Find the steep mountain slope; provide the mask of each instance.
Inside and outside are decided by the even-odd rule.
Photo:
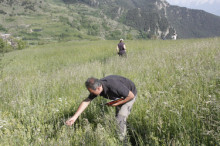
[[[220,17],[206,12],[201,10],[196,10],[190,9],[174,6],[169,6],[167,9],[167,15],[168,20],[173,27],[174,27],[181,38],[185,38],[194,37],[198,38],[205,37],[213,37],[220,36]]]
[[[74,3],[78,2],[85,3],[93,7],[98,7],[107,15],[111,18],[129,26],[133,27],[140,31],[141,38],[146,36],[150,37],[155,36],[164,38],[171,38],[173,33],[177,33],[180,38],[205,37],[209,37],[220,36],[220,17],[216,16],[200,10],[196,10],[179,7],[170,5],[166,0],[116,0],[118,1],[112,0],[63,0],[64,2],[69,3]]]

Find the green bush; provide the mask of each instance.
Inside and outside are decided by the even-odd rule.
[[[97,36],[99,33],[99,25],[95,24],[94,25],[92,24],[91,23],[88,29],[88,35],[90,35]]]
[[[5,31],[3,32],[7,31],[0,23],[0,31]]]
[[[21,40],[15,40],[17,44],[16,49],[21,50],[27,47],[27,43]]]
[[[126,37],[127,40],[133,40],[133,35],[129,33],[128,33]]]
[[[109,40],[119,40],[122,36],[121,31],[120,30],[116,30],[111,32],[109,32],[111,33],[107,35],[106,38]]]

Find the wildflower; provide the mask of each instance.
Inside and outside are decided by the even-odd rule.
[[[168,102],[162,102],[166,105],[168,105]]]

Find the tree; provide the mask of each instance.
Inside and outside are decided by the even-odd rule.
[[[5,48],[5,41],[4,43],[3,39],[0,38],[0,49],[1,57],[3,55]]]

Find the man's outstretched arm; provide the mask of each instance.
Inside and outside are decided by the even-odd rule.
[[[86,108],[87,108],[91,101],[89,98],[86,98],[80,105],[77,110],[75,114],[72,116],[74,117],[72,117],[66,121],[66,125],[72,126],[70,125],[74,124],[77,119]]]

